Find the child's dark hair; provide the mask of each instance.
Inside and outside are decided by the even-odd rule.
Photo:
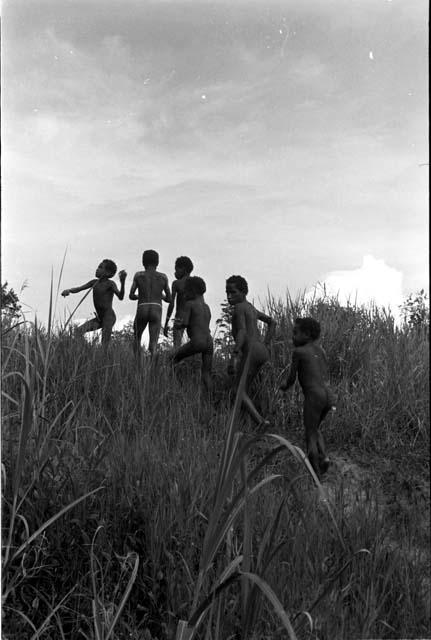
[[[146,250],[143,252],[142,259],[142,263],[144,267],[154,266],[157,267],[159,263],[159,253],[154,250]]]
[[[117,270],[117,265],[110,259],[103,259],[102,262],[107,273],[108,277],[113,277],[115,274]]]
[[[226,284],[231,284],[235,285],[238,290],[246,295],[248,294],[248,284],[247,282],[242,276],[238,275],[232,275],[226,280]]]
[[[195,296],[199,295],[203,295],[206,291],[206,285],[205,281],[201,278],[197,276],[191,276],[186,279],[185,289],[192,292]]]
[[[193,263],[189,257],[185,256],[181,256],[176,259],[175,264],[175,268],[185,269],[184,270],[185,272],[189,274],[193,271],[194,266]]]
[[[300,328],[302,332],[309,335],[311,339],[315,340],[319,338],[321,331],[321,326],[319,322],[313,318],[309,317],[295,319],[295,324]]]

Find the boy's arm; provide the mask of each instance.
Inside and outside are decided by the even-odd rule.
[[[246,327],[245,314],[243,309],[239,309],[235,306],[233,313],[232,320],[235,324],[236,330],[235,346],[234,344],[233,354],[236,355],[242,352],[243,347],[246,341],[247,335]]]
[[[135,274],[129,294],[129,299],[132,300],[138,300],[139,298],[139,296],[135,293],[138,286],[136,279],[136,274]]]
[[[168,325],[174,308],[176,296],[177,294],[177,281],[174,281],[172,287],[172,295],[171,300],[168,307],[166,317],[164,328],[164,334],[167,338],[168,332]]]
[[[267,324],[268,326],[265,337],[264,342],[268,346],[272,339],[273,338],[276,326],[276,321],[271,317],[267,315],[260,311],[256,310],[257,312],[257,319]]]
[[[176,321],[176,328],[185,328],[189,326],[190,322],[192,307],[192,303],[189,301],[187,301],[183,309],[182,316],[180,320]]]
[[[74,294],[79,292],[93,287],[94,285],[98,280],[99,279],[93,279],[88,282],[80,286],[67,289],[63,290],[61,294],[64,297],[68,296],[70,293]]]
[[[299,361],[299,352],[295,349],[292,355],[292,360],[290,365],[288,374],[284,382],[280,386],[280,390],[286,390],[294,384],[297,376]]]
[[[125,281],[127,274],[124,270],[123,270],[119,272],[120,286],[120,290],[118,290],[118,288],[115,282],[112,282],[112,286],[114,294],[121,300],[125,299],[124,298],[125,290]]]
[[[162,300],[168,303],[172,302],[172,298],[170,290],[167,276],[165,276],[165,278],[163,290],[165,294],[166,295],[162,296]]]

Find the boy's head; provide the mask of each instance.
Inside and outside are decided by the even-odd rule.
[[[146,250],[143,252],[142,259],[142,263],[145,268],[153,266],[153,267],[157,267],[159,263],[159,254],[154,250]]]
[[[193,270],[194,266],[190,258],[186,256],[181,256],[176,259],[175,264],[175,278],[179,279],[189,275]]]
[[[193,299],[200,295],[203,295],[206,291],[206,286],[205,281],[201,278],[196,276],[192,276],[187,278],[185,285],[184,291],[186,299]]]
[[[104,259],[99,265],[96,270],[96,277],[99,278],[103,276],[110,278],[114,276],[117,270],[117,266],[112,260],[108,259]]]
[[[230,305],[234,305],[238,303],[243,301],[248,293],[248,283],[242,276],[238,275],[233,275],[226,280],[226,292],[228,301]]]
[[[311,317],[304,318],[296,318],[295,321],[293,331],[293,342],[296,347],[318,339],[320,335],[321,329],[320,323]]]

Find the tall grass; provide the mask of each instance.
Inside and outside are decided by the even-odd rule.
[[[258,436],[227,390],[223,347],[216,353],[212,401],[200,393],[198,363],[184,363],[180,380],[172,374],[166,354],[136,370],[128,336],[116,335],[109,350],[74,338],[69,326],[60,331],[30,323],[6,332],[2,343],[3,383],[3,625],[6,638],[191,638],[420,638],[430,634],[426,592],[429,587],[428,529],[425,523],[429,410],[427,398],[428,367],[426,330],[397,329],[391,317],[376,309],[341,307],[336,300],[280,301],[269,299],[268,308],[279,324],[270,362],[262,372],[254,400],[272,421],[271,434]],[[339,397],[338,411],[324,429],[330,453],[355,461],[362,471],[353,496],[349,480],[334,472],[322,489],[301,456],[302,432],[299,391],[283,396],[276,392],[281,374],[289,359],[292,318],[307,312],[320,319],[334,387]]]

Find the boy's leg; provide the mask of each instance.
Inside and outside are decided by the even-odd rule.
[[[325,388],[317,388],[310,392],[306,393],[304,400],[304,419],[307,453],[314,470],[319,478],[321,473],[325,473],[329,466],[329,460],[327,457],[324,440],[323,436],[319,428],[322,421],[326,416],[332,405],[328,401],[327,392]]]
[[[174,366],[184,359],[193,355],[200,352],[191,341],[189,341],[178,349],[178,350],[175,354],[172,359]]]
[[[158,342],[161,326],[162,309],[158,304],[148,306],[149,312],[149,350],[152,357],[157,349]]]
[[[306,396],[304,403],[303,417],[304,421],[306,445],[306,449],[309,460],[317,476],[320,478],[319,456],[318,445],[318,428],[320,420],[321,408],[315,406],[315,403],[311,397]]]
[[[178,376],[179,372],[176,365],[183,360],[191,356],[196,354],[197,352],[194,346],[191,341],[190,341],[180,347],[171,358],[171,364],[173,365],[175,374]]]
[[[318,427],[317,446],[318,450],[319,466],[322,473],[324,473],[327,471],[330,464],[330,461],[327,455],[325,447],[324,439],[320,429]]]
[[[252,348],[250,352],[250,360],[246,383],[242,398],[242,402],[245,409],[256,423],[266,425],[270,423],[264,419],[257,410],[248,393],[252,383],[258,372],[262,366],[268,359],[268,353],[266,347],[261,343],[256,343]],[[237,386],[239,384],[243,369],[244,369],[247,356],[244,354],[238,371]]]
[[[210,339],[206,352],[202,352],[202,362],[201,377],[203,385],[206,391],[209,392],[211,391],[211,377],[213,354],[213,346],[212,339]]]
[[[260,415],[248,394],[245,390],[242,397],[242,403],[244,408],[247,412],[257,424],[263,424],[266,422],[262,416]]]
[[[184,328],[179,329],[174,326],[173,331],[173,345],[175,349],[177,349],[181,347],[183,334],[184,332]]]
[[[133,344],[135,355],[139,354],[141,350],[141,340],[143,332],[147,326],[147,322],[142,316],[138,311],[135,316],[134,327],[134,346]]]
[[[102,321],[102,344],[106,346],[109,342],[111,337],[113,327],[116,321],[116,317],[113,311],[105,314]]]
[[[87,321],[81,325],[77,328],[77,332],[79,335],[83,335],[85,333],[95,331],[101,328],[101,323],[97,317]]]
[[[326,389],[326,403],[321,413],[319,422],[318,433],[318,442],[319,458],[320,468],[323,473],[327,471],[330,463],[330,461],[327,455],[323,436],[321,430],[321,424],[329,413],[336,402],[336,398],[330,389]]]

